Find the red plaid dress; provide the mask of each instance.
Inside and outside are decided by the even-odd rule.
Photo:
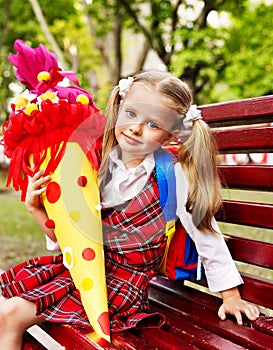
[[[148,283],[155,274],[163,255],[166,246],[165,229],[165,221],[159,201],[158,188],[153,175],[142,190],[136,197],[119,207],[112,209],[102,210],[105,248],[106,275],[109,306],[109,311],[112,332],[116,332],[145,325],[145,327],[160,327],[164,322],[164,316],[157,313],[148,314]],[[5,272],[0,277],[0,285],[4,296],[8,298],[18,296],[35,302],[37,306],[37,315],[47,321],[66,323],[71,323],[92,330],[82,305],[79,293],[72,280],[69,272],[63,265],[62,255],[58,256],[45,256],[32,259]]]

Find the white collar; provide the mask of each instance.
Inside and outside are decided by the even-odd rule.
[[[110,173],[112,173],[114,169],[118,167],[124,171],[128,171],[135,172],[140,168],[144,168],[145,169],[148,176],[149,177],[153,170],[155,166],[154,153],[150,153],[146,155],[145,159],[135,168],[130,169],[132,168],[126,169],[125,165],[121,159],[119,159],[119,147],[117,146],[112,149],[109,155],[109,169]]]

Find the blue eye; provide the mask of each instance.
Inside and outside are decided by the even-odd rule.
[[[158,125],[155,123],[151,121],[149,123],[148,121],[148,126],[154,129],[158,128]]]
[[[132,111],[127,111],[127,114],[129,118],[135,118],[136,117],[136,113],[135,113]]]

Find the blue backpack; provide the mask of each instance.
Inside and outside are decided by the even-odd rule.
[[[170,153],[161,149],[155,153],[155,162],[157,181],[159,189],[160,198],[160,202],[166,222],[166,228],[167,244],[164,256],[159,270],[170,279],[176,280],[179,279],[201,279],[201,272],[202,268],[195,245],[193,241],[183,227],[178,219],[176,223],[176,210],[177,206],[176,191],[176,183],[174,167],[174,159],[171,153]]]

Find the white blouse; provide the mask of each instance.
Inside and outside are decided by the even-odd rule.
[[[215,219],[213,217],[213,226],[219,234],[205,233],[197,229],[193,224],[191,214],[187,212],[185,206],[187,198],[188,188],[187,178],[180,164],[176,162],[175,167],[176,184],[177,202],[177,215],[185,229],[195,243],[200,258],[204,267],[210,291],[215,292],[226,290],[243,283],[242,279],[231,256],[220,230]]]
[[[180,164],[178,162],[175,167],[177,202],[177,215],[186,230],[195,243],[200,258],[204,267],[210,291],[215,292],[226,290],[243,283],[242,279],[231,256],[224,239],[217,224],[215,219],[213,219],[213,225],[215,229],[220,234],[204,233],[197,229],[193,224],[191,214],[187,212],[185,206],[187,198],[188,188],[187,178]],[[109,170],[112,176],[110,180],[101,193],[103,207],[110,207],[116,205],[121,204],[137,195],[139,191],[143,188],[155,166],[153,154],[149,154],[138,167],[127,169],[123,163],[118,157],[119,156],[116,148],[110,153],[110,159]],[[47,248],[50,250],[55,250],[59,247],[47,238]]]

